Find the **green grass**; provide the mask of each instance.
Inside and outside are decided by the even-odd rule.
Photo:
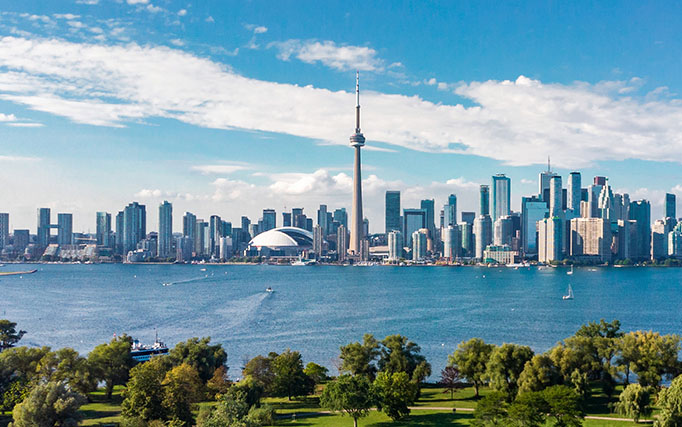
[[[84,417],[82,424],[84,426],[96,426],[104,424],[118,423],[121,422],[121,404],[123,399],[121,394],[123,389],[122,385],[114,388],[111,401],[106,401],[103,389],[97,391],[89,394],[90,402],[82,406],[80,410]]]
[[[389,427],[418,426],[468,426],[471,419],[471,414],[457,413],[451,413],[440,411],[419,410],[412,413],[407,419],[394,422],[385,414],[378,412],[372,412],[366,417],[359,419],[358,426]],[[326,427],[337,426],[353,426],[353,419],[347,416],[337,415],[317,415],[312,417],[300,418],[294,420],[282,420],[277,425]]]

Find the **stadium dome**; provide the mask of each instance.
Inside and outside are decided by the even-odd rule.
[[[249,246],[253,248],[261,248],[265,247],[273,249],[286,249],[290,248],[301,249],[313,247],[313,236],[311,232],[297,227],[281,227],[266,231],[257,235],[249,242]]]

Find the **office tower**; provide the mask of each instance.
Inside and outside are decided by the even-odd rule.
[[[611,261],[611,244],[612,240],[611,229],[611,224],[609,220],[601,218],[575,218],[570,221],[570,255],[575,258],[601,263],[607,262]]]
[[[204,255],[204,238],[205,234],[204,229],[208,228],[208,224],[202,219],[197,219],[195,225],[194,253],[198,256]]]
[[[73,245],[73,218],[71,213],[58,213],[58,231],[57,242],[60,246],[65,245]]]
[[[361,149],[365,144],[365,136],[361,133],[360,124],[359,77],[359,73],[356,73],[356,123],[355,132],[350,138],[350,143],[355,152],[353,183],[353,194],[350,233],[350,243],[349,252],[355,255],[359,255],[361,250],[364,238],[362,226],[363,217],[362,196],[361,165]]]
[[[185,236],[176,238],[176,252],[175,257],[177,262],[188,262],[191,260],[194,249],[194,242],[192,238]]]
[[[479,209],[480,215],[489,215],[489,186],[485,185],[480,185],[480,200]]]
[[[602,186],[606,185],[607,179],[606,177],[600,176],[595,176],[593,182],[594,185],[598,186]]]
[[[115,252],[120,255],[123,254],[123,243],[125,231],[124,226],[124,211],[119,211],[116,216],[116,225],[115,248]]]
[[[285,227],[291,227],[292,225],[292,217],[291,213],[287,212],[283,212],[282,214],[283,220],[282,226]]]
[[[475,243],[473,233],[473,220],[472,223],[464,222],[460,222],[458,225],[460,240],[461,250],[460,252],[462,256],[467,257],[471,256],[474,251],[474,245]]]
[[[172,218],[172,204],[167,201],[165,201],[159,205],[159,222],[157,256],[160,258],[168,258],[172,257],[172,241],[173,237]]]
[[[216,215],[212,215],[209,219],[209,241],[208,243],[209,251],[206,255],[213,255],[217,256],[219,251],[219,247],[220,237],[222,237],[222,220],[220,216]]]
[[[232,256],[232,237],[226,236],[220,237],[219,246],[219,255],[218,255],[221,260],[229,260]]]
[[[504,216],[498,218],[494,223],[493,244],[497,246],[507,245],[511,246],[511,242],[513,233],[513,219],[509,216]]]
[[[481,215],[474,220],[473,232],[475,236],[475,257],[479,259],[483,259],[483,253],[488,245],[492,244],[492,221],[490,216],[486,214],[487,215]]]
[[[348,232],[346,227],[344,224],[340,224],[337,230],[337,249],[338,261],[341,262],[345,261],[347,257],[348,243]]]
[[[248,232],[249,227],[251,223],[250,219],[247,217],[246,216],[242,216],[241,219],[241,230],[244,232]]]
[[[676,218],[676,194],[666,193],[665,198],[665,217],[668,218]]]
[[[255,236],[259,234],[259,229],[258,224],[249,224],[248,232],[250,240],[251,239],[255,237]]]
[[[312,232],[313,230],[313,222],[312,218],[308,218],[304,216],[305,218],[305,224],[303,228],[308,231]]]
[[[399,259],[403,257],[403,251],[402,234],[399,230],[394,230],[389,232],[387,237],[388,251],[389,253],[388,258],[391,262]]]
[[[580,204],[582,195],[581,180],[581,176],[580,172],[574,172],[576,171],[570,173],[569,177],[567,197],[567,209],[573,213],[573,217],[577,217],[580,216]]]
[[[263,209],[263,229],[260,231],[263,232],[276,228],[276,213],[274,209]]]
[[[111,214],[104,212],[96,212],[96,233],[97,245],[105,247],[111,247],[112,244],[111,239],[111,235],[112,231],[111,226]]]
[[[435,233],[435,200],[431,199],[421,200],[420,206],[426,213],[426,228],[429,232],[428,237],[432,240],[436,238]]]
[[[321,204],[318,209],[317,214],[317,223],[321,228],[322,236],[326,236],[329,226],[327,221],[328,217],[327,205]],[[314,232],[314,227],[313,230]]]
[[[50,242],[51,217],[50,208],[38,208],[38,220],[36,241],[36,245],[40,248],[44,248],[48,246]]]
[[[601,190],[598,201],[598,207],[599,213],[598,217],[609,221],[618,220],[615,210],[615,197],[609,184],[607,179]]]
[[[183,218],[183,236],[190,238],[193,245],[196,236],[195,232],[196,226],[196,216],[190,212],[186,212]]]
[[[412,261],[418,261],[422,260],[426,258],[428,239],[428,235],[429,231],[427,228],[423,228],[412,233]]]
[[[0,213],[0,250],[9,244],[9,213]]]
[[[550,161],[548,156],[548,160],[547,171],[540,172],[538,181],[539,187],[539,193],[538,197],[540,201],[549,202],[550,192],[550,182],[552,177],[557,175],[551,171]]]
[[[386,191],[385,196],[385,232],[389,233],[394,230],[401,230],[400,211],[400,203],[401,205],[400,196],[401,198],[400,191]]]
[[[322,254],[323,238],[323,228],[319,223],[313,227],[313,251],[318,259]],[[326,217],[326,213],[324,216]],[[318,216],[319,218],[319,213]]]
[[[546,218],[538,222],[538,261],[543,262],[560,261],[563,257],[562,239],[564,234],[563,230],[563,221],[558,217],[553,217],[549,218]]]
[[[460,255],[461,244],[460,240],[459,229],[457,225],[448,225],[447,227],[443,228],[442,232],[443,250],[443,257],[452,260],[459,257]]]
[[[651,252],[651,236],[650,205],[648,201],[644,200],[638,200],[640,201],[631,202],[629,213],[630,219],[636,221],[636,242],[631,250],[634,259],[649,259]]]
[[[511,190],[511,180],[503,174],[498,174],[492,177],[493,203],[493,214],[492,219],[493,223],[499,218],[503,216],[508,216],[510,213],[511,198],[510,200]]]
[[[222,225],[222,236],[225,237],[231,237],[233,233],[232,223],[228,221],[223,220]]]
[[[550,189],[549,212],[549,217],[561,217],[563,212],[562,211],[562,181],[561,176],[555,175],[550,180]]]
[[[539,197],[532,196],[530,197],[522,197],[521,208],[522,208],[521,217],[521,250],[526,255],[533,255],[537,254],[537,243],[538,239],[537,228],[537,223],[546,217],[548,213],[547,203],[539,199]]]
[[[136,249],[138,243],[146,237],[146,205],[141,205],[137,202],[133,202],[124,208],[123,214],[123,254],[125,254]]]
[[[410,248],[412,245],[412,236],[414,232],[427,227],[427,212],[423,209],[403,209],[403,227],[404,235],[407,240],[404,244]]]
[[[668,242],[669,240],[668,235],[674,228],[676,224],[676,220],[672,217],[667,217],[655,221],[652,227],[651,254],[652,260],[659,260],[668,256]]]
[[[370,219],[366,218],[363,221],[363,234],[364,236],[368,236],[370,235],[369,226],[369,220]]]
[[[22,254],[30,242],[30,234],[29,230],[19,229],[15,229],[13,233],[13,246],[15,251]]]
[[[448,202],[443,208],[443,216],[442,227],[446,228],[449,226],[457,226],[457,199],[455,195],[451,194],[448,198]]]
[[[476,217],[475,212],[462,212],[461,215],[461,221],[467,223],[472,226]]]
[[[343,225],[347,230],[348,226],[347,213],[345,208],[339,208],[334,210],[333,216],[333,220],[341,225]]]
[[[326,235],[332,234],[336,234],[336,227],[338,227],[334,225],[333,217],[333,213],[329,211],[328,211],[326,217],[327,215],[327,229],[325,232]]]
[[[682,258],[682,222],[679,222],[674,228],[668,235],[668,256],[676,258]]]

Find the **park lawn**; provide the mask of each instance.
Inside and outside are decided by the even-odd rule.
[[[290,401],[286,397],[282,398],[272,397],[266,397],[262,399],[261,403],[270,405],[278,412],[276,413],[284,414],[296,412],[297,413],[314,412],[318,412],[322,410],[319,405],[319,395],[313,395],[311,396],[296,398]]]
[[[468,387],[454,391],[454,399],[450,400],[450,392],[440,386],[432,384],[425,384],[422,388],[420,398],[413,406],[438,407],[475,408],[477,403],[480,398],[488,394],[491,390],[486,387],[481,387],[479,391],[480,396],[477,400],[475,396],[475,389],[472,387]]]
[[[413,412],[406,420],[398,421],[393,421],[382,412],[373,411],[366,417],[359,419],[358,426],[377,427],[431,426],[466,426],[470,425],[469,421],[472,417],[471,414],[444,412],[440,411],[420,410]],[[289,425],[319,427],[353,426],[353,419],[348,416],[319,414],[311,417],[300,417],[295,420],[280,420],[277,425]]]
[[[82,406],[80,410],[83,414],[84,418],[82,424],[84,426],[96,426],[102,424],[113,423],[117,423],[121,422],[121,414],[122,392],[124,387],[120,386],[116,386],[112,395],[112,400],[109,402],[105,400],[104,389],[100,389],[94,392],[89,394],[90,402]]]

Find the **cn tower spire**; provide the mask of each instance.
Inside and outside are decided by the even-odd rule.
[[[353,183],[353,194],[351,218],[350,231],[350,243],[348,251],[352,256],[359,257],[363,255],[364,232],[363,221],[362,191],[361,170],[361,149],[365,144],[365,138],[361,131],[360,124],[359,76],[359,72],[356,71],[356,123],[355,132],[350,138],[350,145],[355,148]]]
[[[360,123],[360,99],[359,78],[359,71],[356,71],[356,133],[360,133],[361,132]]]

